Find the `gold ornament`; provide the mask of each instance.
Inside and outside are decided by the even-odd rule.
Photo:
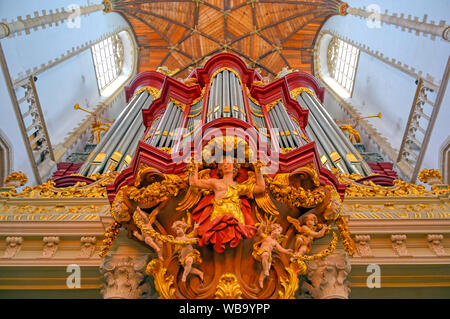
[[[16,172],[14,172],[7,176],[5,180],[4,179],[4,184],[7,186],[11,186],[16,187],[23,186],[28,182],[28,178],[26,174],[20,171]]]
[[[175,288],[173,288],[174,276],[172,275],[166,275],[167,269],[163,267],[162,261],[158,259],[153,259],[155,260],[150,261],[146,268],[146,274],[154,276],[154,282],[155,288],[159,295],[159,299],[175,299]]]
[[[429,182],[436,183],[442,182],[442,176],[439,171],[440,170],[434,169],[423,169],[419,174],[418,176],[420,180],[424,183],[430,184],[429,183]]]
[[[299,95],[304,92],[308,93],[313,96],[316,96],[315,92],[312,90],[308,88],[303,87],[299,87],[299,88],[294,89],[291,91],[290,92],[291,97],[296,100]]]
[[[134,93],[133,97],[136,95],[140,94],[141,92],[146,91],[151,95],[152,95],[153,99],[155,99],[159,98],[160,94],[161,94],[161,90],[158,90],[157,88],[149,86],[146,86],[139,89],[139,90]]]
[[[52,179],[45,183],[31,187],[24,187],[22,192],[18,193],[14,188],[8,192],[0,192],[0,197],[17,198],[71,198],[75,197],[98,198],[106,198],[107,195],[105,185],[113,183],[113,182],[118,174],[117,172],[112,172],[110,173],[104,174],[99,177],[96,175],[92,178],[98,180],[88,185],[84,182],[77,182],[75,185],[61,188],[55,187],[55,183]]]
[[[344,247],[345,251],[351,256],[353,256],[355,251],[355,244],[352,238],[347,224],[344,218],[344,217],[341,216],[336,219],[335,224],[337,227],[341,237]]]
[[[235,275],[231,273],[225,273],[220,277],[219,282],[216,288],[215,299],[242,299],[242,293],[241,288]]]
[[[99,256],[103,258],[103,256],[104,258],[110,249],[120,230],[121,225],[115,221],[109,226],[104,235],[105,239],[103,241],[101,251],[99,252]]]
[[[299,273],[302,274],[306,273],[306,265],[302,261],[299,267],[292,263],[284,269],[288,272],[288,278],[280,277],[280,281],[283,289],[278,291],[280,299],[295,299],[295,295],[299,287],[299,278],[298,280]]]

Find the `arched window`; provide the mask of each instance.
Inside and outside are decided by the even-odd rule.
[[[124,58],[124,51],[122,41],[118,33],[94,45],[91,49],[98,83],[99,90],[101,92],[118,77],[122,70]]]
[[[329,44],[327,53],[328,69],[330,75],[351,97],[353,89],[359,57],[359,49],[334,36]]]

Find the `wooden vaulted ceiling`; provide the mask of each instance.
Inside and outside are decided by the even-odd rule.
[[[316,35],[327,18],[338,13],[338,7],[342,2],[338,0],[285,1],[281,0],[182,0],[174,1],[152,0],[115,0],[114,11],[121,13],[129,22],[134,30],[139,46],[139,72],[156,69],[160,66],[165,66],[172,70],[179,69],[174,76],[186,76],[191,68],[200,66],[205,57],[225,50],[239,55],[248,65],[259,69],[263,76],[274,77],[284,66],[309,73],[313,72],[313,48]]]

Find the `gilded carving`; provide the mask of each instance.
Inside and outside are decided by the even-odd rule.
[[[215,295],[215,299],[242,299],[242,293],[241,288],[235,275],[230,273],[226,273],[221,276],[217,285]]]
[[[146,273],[149,275],[153,275],[154,278],[155,288],[159,295],[159,299],[175,299],[175,288],[173,288],[174,276],[172,275],[167,275],[167,269],[163,267],[161,260],[157,259],[153,259],[155,260],[150,261],[146,269]]]

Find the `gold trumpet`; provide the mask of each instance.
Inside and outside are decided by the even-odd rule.
[[[112,121],[107,119],[94,113],[79,106],[79,104],[75,104],[74,107],[74,109],[79,109],[88,113],[94,116],[104,120],[110,123],[114,122]]]
[[[382,113],[379,113],[376,115],[362,117],[352,118],[340,121],[336,121],[339,123],[343,123],[347,122],[356,121],[363,119],[374,118],[379,118],[381,119],[382,117]]]

